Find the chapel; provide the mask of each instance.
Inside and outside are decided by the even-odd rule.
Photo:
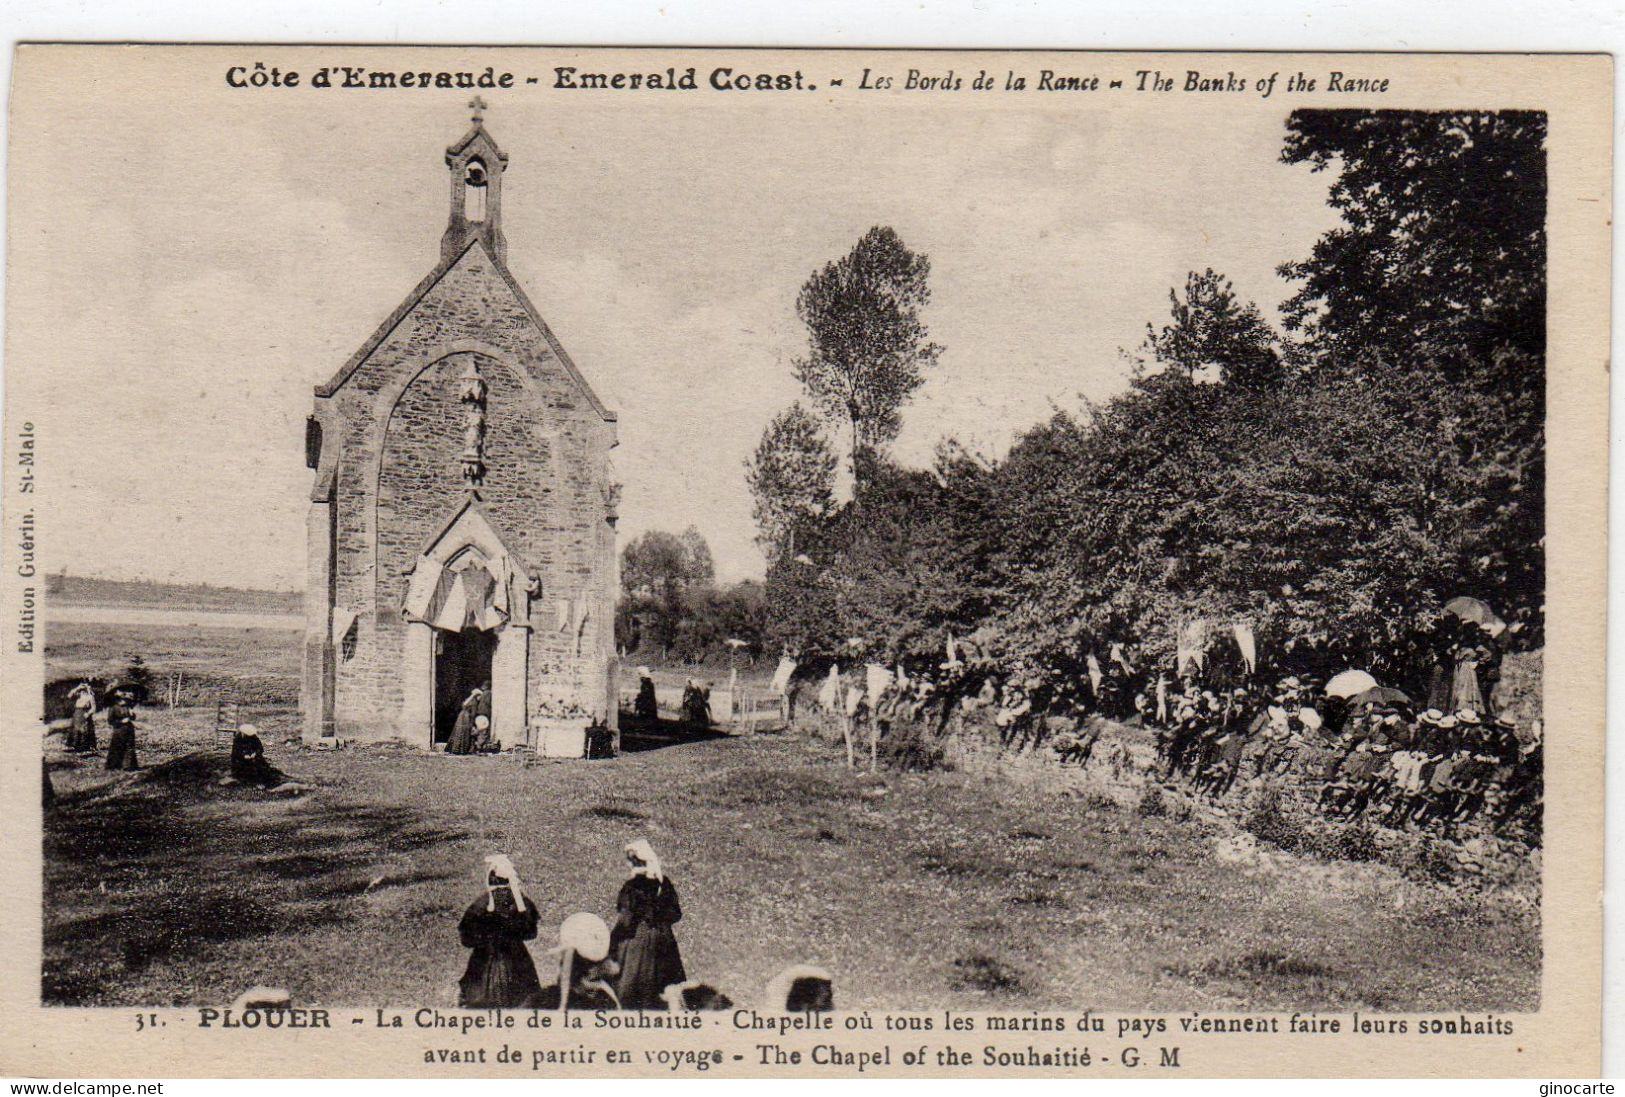
[[[306,464],[315,473],[308,517],[308,577],[301,703],[304,740],[401,740],[430,750],[447,742],[459,710],[477,688],[485,691],[491,732],[504,748],[526,744],[542,754],[579,756],[589,724],[615,727],[617,703],[613,633],[618,492],[608,457],[616,442],[616,418],[593,391],[508,269],[502,221],[504,177],[510,162],[482,123],[483,102],[475,99],[471,129],[445,153],[450,204],[437,264],[327,383],[317,387],[306,435]]]

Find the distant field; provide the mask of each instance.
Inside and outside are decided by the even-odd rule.
[[[171,584],[142,581],[110,580],[90,577],[53,575],[46,578],[46,593],[50,601],[64,604],[222,610],[264,613],[299,613],[303,607],[303,593],[296,591],[277,591],[192,584]]]
[[[141,655],[159,689],[175,673],[181,674],[181,705],[207,705],[226,698],[257,704],[297,703],[301,666],[301,632],[286,629],[198,627],[47,621],[45,632],[46,682],[67,678],[111,678],[123,673],[133,655]]]

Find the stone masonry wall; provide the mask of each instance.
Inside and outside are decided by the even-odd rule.
[[[510,547],[541,575],[541,592],[531,603],[530,708],[561,694],[579,695],[588,710],[602,696],[611,644],[614,535],[607,522],[603,492],[615,426],[602,417],[557,359],[482,246],[476,245],[463,255],[334,394],[342,438],[335,503],[337,514],[336,605],[359,614],[354,655],[337,663],[336,718],[339,734],[371,738],[428,731],[394,726],[402,702],[405,570],[467,497],[459,460],[464,442],[458,376],[472,354],[488,384],[485,482],[479,490],[487,512]],[[558,630],[557,606],[562,598],[592,606],[584,630]]]

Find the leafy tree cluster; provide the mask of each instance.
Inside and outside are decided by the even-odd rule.
[[[694,665],[727,653],[729,639],[743,640],[748,654],[759,654],[765,629],[765,601],[762,583],[751,580],[718,587],[712,556],[704,539],[693,526],[679,535],[652,529],[624,546],[621,561],[621,598],[617,607],[616,633],[618,646],[626,655],[663,662],[675,660]]]
[[[1158,660],[1171,654],[1182,623],[1249,621],[1278,664],[1318,658],[1359,665],[1399,682],[1418,635],[1453,595],[1482,597],[1515,625],[1514,644],[1540,643],[1544,594],[1545,116],[1532,112],[1303,111],[1289,116],[1282,160],[1332,174],[1328,200],[1341,222],[1280,274],[1294,284],[1279,333],[1215,271],[1192,272],[1162,325],[1149,326],[1128,390],[1112,400],[1032,426],[996,464],[945,447],[931,470],[898,468],[877,444],[896,433],[893,419],[864,412],[874,430],[853,419],[859,450],[853,501],[836,506],[827,488],[834,457],[809,413],[792,409],[764,435],[764,450],[797,457],[756,458],[749,470],[760,506],[758,516],[770,561],[766,585],[769,639],[800,651],[834,654],[857,640],[866,652],[894,657],[940,653],[945,636],[974,634],[991,655],[1013,664],[1071,672],[1115,642]],[[761,487],[793,465],[795,490]]]

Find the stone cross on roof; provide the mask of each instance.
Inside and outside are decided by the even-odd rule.
[[[477,125],[481,123],[483,119],[483,111],[488,108],[482,97],[477,95],[467,104],[473,112],[471,120]]]

